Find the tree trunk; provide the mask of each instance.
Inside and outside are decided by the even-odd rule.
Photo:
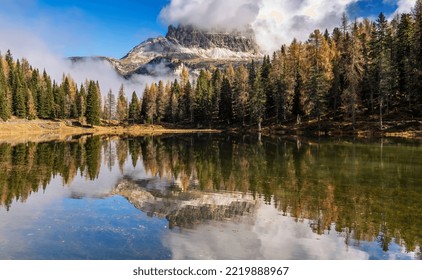
[[[356,113],[355,104],[353,101],[352,108],[352,122],[353,130],[355,130],[355,117]]]
[[[380,120],[380,129],[382,132],[383,128],[383,113],[382,109],[383,105],[383,101],[381,97],[380,104],[379,118]]]

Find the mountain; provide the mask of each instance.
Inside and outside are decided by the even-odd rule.
[[[209,31],[200,30],[192,26],[181,26],[176,27],[169,25],[167,33],[165,37],[161,36],[154,38],[148,39],[132,49],[129,53],[122,58],[118,59],[103,57],[99,57],[96,59],[104,59],[110,62],[121,75],[129,77],[135,74],[139,74],[157,76],[179,71],[183,64],[194,72],[200,69],[210,67],[222,67],[226,66],[230,63],[237,64],[251,61],[253,59],[261,59],[263,56],[255,40],[254,32],[251,30],[243,32],[237,31],[229,31],[231,32],[213,30]],[[71,58],[75,63],[82,58]]]

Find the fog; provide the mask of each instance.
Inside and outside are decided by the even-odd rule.
[[[166,73],[161,65],[157,65],[156,71],[157,75],[155,77],[139,75],[135,75],[130,79],[126,79],[119,75],[110,63],[104,60],[88,58],[81,62],[75,63],[54,50],[52,46],[47,45],[41,38],[32,33],[28,30],[20,28],[0,28],[0,52],[4,55],[9,49],[15,59],[19,59],[23,58],[27,59],[32,66],[37,68],[41,71],[45,70],[56,82],[61,82],[63,75],[69,74],[75,81],[79,85],[87,79],[99,82],[102,94],[104,95],[111,89],[117,97],[120,86],[124,85],[126,96],[129,98],[135,90],[138,96],[142,96],[146,84],[150,84],[161,80],[168,81],[175,77]]]

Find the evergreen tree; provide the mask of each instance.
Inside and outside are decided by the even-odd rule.
[[[27,119],[32,120],[36,118],[37,116],[36,106],[34,100],[34,98],[32,93],[28,88],[27,92],[26,109],[27,115]]]
[[[126,120],[127,118],[127,100],[125,95],[124,88],[123,84],[122,84],[119,90],[119,93],[117,103],[116,112],[117,120],[120,122],[122,122]]]
[[[132,94],[131,103],[130,101],[129,107],[128,118],[131,122],[135,123],[139,121],[140,109],[139,99],[138,98],[135,91]]]
[[[417,0],[415,6],[413,10],[413,17],[414,25],[413,29],[412,46],[413,73],[412,78],[412,94],[411,92],[412,99],[414,99],[417,105],[414,111],[419,115],[421,115],[422,109],[422,55],[422,0]]]
[[[265,110],[266,97],[265,94],[262,84],[261,73],[260,69],[258,69],[255,76],[255,80],[252,86],[250,93],[250,107],[252,120],[258,124],[258,129],[260,132],[261,128],[264,114]]]
[[[5,121],[9,118],[10,112],[10,108],[8,107],[7,94],[7,85],[6,78],[4,74],[3,65],[3,60],[1,54],[0,57],[0,119],[4,120]]]
[[[248,114],[249,94],[249,75],[247,69],[242,65],[236,69],[234,85],[234,89],[235,109],[234,109],[236,117],[241,121],[243,126],[245,126],[245,118]]]
[[[191,84],[189,80],[185,85],[184,90],[184,109],[186,113],[186,117],[189,121],[189,122],[193,123],[193,116],[194,102],[195,104],[194,97],[194,92]]]
[[[178,110],[179,104],[178,104],[180,92],[181,92],[180,86],[177,80],[175,80],[172,84],[170,92],[169,102],[167,112],[167,119],[171,120],[172,124],[176,123],[178,116]]]
[[[387,112],[388,110],[388,104],[392,94],[393,89],[395,85],[394,80],[394,76],[392,60],[391,39],[391,33],[389,28],[389,24],[384,15],[381,12],[376,22],[376,32],[377,36],[376,39],[375,48],[377,60],[376,59],[378,78],[378,97],[379,115],[380,129],[383,129],[383,120],[384,110],[387,105]]]
[[[395,54],[397,69],[398,81],[398,92],[405,98],[403,98],[406,103],[402,103],[399,105],[403,106],[403,110],[407,106],[411,111],[412,107],[412,103],[414,103],[414,99],[412,95],[412,62],[412,37],[413,29],[411,15],[409,14],[402,14],[400,17],[400,21],[397,27],[396,46],[396,56]]]
[[[208,78],[210,74],[205,71],[201,69],[197,82],[195,93],[195,100],[194,119],[197,124],[211,124],[212,119],[213,105],[213,101],[214,89],[211,81]]]
[[[346,71],[345,74],[346,83],[346,87],[342,95],[342,101],[347,113],[351,113],[352,117],[353,129],[355,126],[355,118],[359,100],[360,98],[360,87],[362,79],[362,75],[364,62],[362,55],[361,45],[358,36],[359,36],[357,23],[355,21],[351,35],[350,40],[350,46],[348,49],[348,56],[347,63],[345,66]]]
[[[266,96],[265,113],[265,118],[270,118],[274,116],[275,114],[276,107],[275,100],[273,93],[273,87],[274,83],[271,83],[270,79],[270,75],[272,66],[271,64],[270,57],[268,56],[264,56],[263,65],[262,63],[261,70],[261,74],[262,84],[265,96]]]
[[[108,112],[106,113],[107,119],[110,123],[111,121],[111,120],[116,118],[116,102],[115,97],[111,89],[110,89],[107,94],[105,98],[105,110]]]
[[[303,70],[304,66],[304,47],[301,43],[294,39],[288,49],[289,65],[292,77],[292,80],[294,80],[293,86],[293,90],[292,113],[298,118],[304,114],[303,106],[304,86]]]
[[[330,87],[333,75],[332,70],[332,53],[328,44],[319,30],[315,30],[311,35],[307,45],[308,49],[308,61],[310,62],[309,75],[309,80],[307,81],[306,88],[307,97],[306,104],[307,111],[312,115],[316,116],[319,122],[322,115],[326,113],[327,105],[326,99],[328,91]]]
[[[156,106],[157,122],[160,123],[165,116],[166,109],[168,102],[168,97],[166,93],[163,81],[160,80],[158,84],[157,95],[156,102]]]
[[[90,81],[89,84],[87,96],[86,101],[86,122],[92,126],[101,124],[100,123],[100,113],[101,111],[99,105],[100,104],[98,100],[99,96],[98,95],[98,89],[94,81]]]
[[[217,121],[220,116],[219,109],[220,111],[221,97],[221,90],[223,78],[223,76],[221,72],[218,68],[216,68],[213,73],[211,80],[212,86],[214,90],[215,93],[212,98],[212,119],[213,121]],[[230,64],[229,63],[229,68],[233,69],[232,65]],[[227,70],[226,77],[228,74],[229,70]]]
[[[77,94],[76,103],[78,117],[81,119],[85,118],[86,114],[86,102],[87,98],[86,91],[83,85],[84,84],[81,84],[80,89]]]
[[[22,118],[26,118],[26,107],[25,98],[27,94],[27,89],[25,84],[22,80],[22,76],[17,73],[15,77],[15,86],[13,90],[14,95],[13,96],[13,114],[17,117]]]
[[[230,124],[232,120],[233,116],[232,98],[232,88],[229,80],[226,76],[223,80],[221,88],[221,97],[219,107],[219,119],[224,122],[228,124]]]

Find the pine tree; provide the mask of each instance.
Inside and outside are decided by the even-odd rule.
[[[280,120],[280,116],[282,116],[284,121],[287,119],[287,115],[291,113],[292,108],[292,103],[294,94],[295,78],[295,72],[294,74],[295,66],[294,59],[288,57],[287,53],[286,46],[283,45],[280,51],[274,55],[272,66],[270,74],[270,82],[272,83],[273,97],[275,104],[275,115],[277,124]]]
[[[129,106],[128,119],[133,123],[135,123],[139,121],[140,110],[139,109],[139,100],[137,96],[135,90],[132,94],[131,102],[130,102]]]
[[[221,90],[223,78],[223,76],[221,72],[217,67],[213,72],[212,76],[211,81],[215,94],[213,95],[212,102],[212,120],[216,122],[220,116],[219,109],[220,111],[221,95]],[[229,68],[233,69],[233,67],[229,63]],[[226,71],[226,77],[228,74],[229,70]]]
[[[25,84],[22,80],[22,76],[17,73],[15,77],[15,87],[13,91],[14,95],[13,96],[13,114],[17,117],[22,118],[26,118],[26,109],[25,98],[27,94],[27,89]]]
[[[352,31],[349,44],[348,53],[347,63],[345,66],[345,70],[346,87],[342,95],[342,99],[346,112],[351,113],[352,117],[353,128],[355,128],[355,118],[359,100],[360,98],[360,87],[362,79],[363,68],[364,62],[362,55],[361,45],[358,36],[359,36],[357,23],[355,21]]]
[[[197,85],[195,91],[195,100],[194,119],[197,124],[211,124],[212,118],[213,107],[214,89],[212,83],[209,79],[209,73],[203,70],[201,70],[197,81]]]
[[[94,81],[90,81],[89,84],[87,96],[86,101],[86,122],[92,126],[101,124],[100,123],[100,113],[101,111],[99,105],[100,104],[98,100],[99,96],[98,95],[98,89]]]
[[[65,107],[66,105],[65,100],[65,96],[63,84],[59,85],[54,82],[53,81],[53,85],[54,105],[54,117],[62,119],[66,118],[65,113],[66,112]]]
[[[307,111],[318,118],[319,125],[321,116],[326,113],[327,105],[326,99],[331,83],[333,77],[331,60],[332,62],[332,53],[328,44],[319,30],[315,30],[310,36],[307,46],[308,50],[307,49],[308,61],[310,62],[309,75],[309,80],[307,81],[306,88],[307,97],[306,104]]]
[[[3,60],[1,54],[0,57],[0,119],[4,120],[5,121],[9,118],[10,112],[10,108],[8,107],[7,94],[7,85],[6,78],[4,74],[3,65]]]
[[[270,82],[270,75],[272,66],[271,64],[270,57],[268,56],[264,56],[263,65],[262,63],[261,70],[261,74],[262,84],[265,96],[266,96],[265,113],[265,118],[270,118],[274,116],[276,108],[275,99],[273,94],[273,90],[272,86],[274,84]]]
[[[40,81],[39,90],[37,96],[37,105],[38,117],[42,119],[54,118],[54,99],[52,82],[50,78],[47,74],[45,70],[44,70]]]
[[[361,86],[362,104],[363,111],[365,111],[370,114],[374,113],[374,98],[375,86],[376,82],[373,80],[375,79],[374,72],[372,49],[372,38],[371,34],[375,33],[374,31],[375,27],[372,22],[366,19],[360,24],[359,28],[361,49],[362,51],[362,56],[364,63],[363,65],[362,82]]]
[[[415,101],[417,105],[414,111],[419,115],[421,115],[422,109],[422,55],[422,0],[417,0],[413,12],[414,30],[412,40],[412,57],[413,63],[412,88],[412,92],[411,94]]]
[[[32,93],[28,88],[27,93],[26,110],[27,114],[27,118],[30,120],[32,120],[36,118],[37,116],[36,106],[34,100],[34,98]]]
[[[86,100],[87,96],[86,95],[86,91],[82,83],[78,92],[76,99],[76,101],[77,113],[80,120],[82,120],[85,118],[86,114]]]
[[[119,90],[119,94],[118,96],[116,112],[117,120],[120,122],[122,122],[126,120],[127,118],[127,100],[125,95],[124,88],[123,84],[122,84]]]
[[[219,119],[224,122],[228,124],[230,124],[232,120],[233,116],[232,98],[232,88],[229,80],[226,76],[223,80],[221,88],[221,97],[219,107]]]
[[[107,118],[110,123],[112,119],[115,119],[116,115],[116,102],[115,97],[111,89],[110,89],[107,94],[105,98],[105,108],[107,112],[107,114],[106,114],[108,118]]]
[[[398,90],[404,97],[404,101],[408,104],[399,104],[405,108],[406,105],[411,111],[412,107],[412,103],[414,103],[414,99],[412,95],[412,62],[412,37],[413,29],[411,15],[409,14],[401,14],[400,21],[397,27],[396,46],[397,44],[396,53],[396,60],[398,80]]]
[[[378,97],[379,115],[380,129],[383,130],[383,122],[384,110],[386,106],[388,111],[388,105],[394,86],[394,75],[392,62],[391,39],[391,34],[388,22],[382,12],[380,14],[376,22],[376,41],[375,48],[377,60],[376,59],[378,78]]]
[[[157,122],[160,123],[165,116],[166,109],[168,102],[168,97],[165,90],[164,84],[162,80],[160,80],[158,85],[156,103],[156,108],[157,118]]]
[[[180,86],[177,80],[175,80],[172,84],[170,92],[169,102],[167,112],[167,119],[171,120],[172,124],[176,123],[178,116],[178,110],[179,104],[178,104],[180,92],[181,91]]]
[[[264,115],[265,109],[266,98],[263,86],[262,84],[261,73],[260,69],[258,69],[255,76],[255,79],[250,92],[250,107],[252,120],[257,123],[258,127],[258,131],[261,131],[261,128]]]
[[[189,122],[193,123],[193,112],[195,100],[194,97],[194,92],[191,84],[189,80],[185,85],[184,90],[184,94],[185,98],[184,100],[185,104],[184,105],[184,109],[186,113],[186,117],[189,121]]]
[[[297,117],[298,121],[304,113],[303,106],[304,100],[303,102],[304,90],[304,75],[303,71],[304,67],[304,47],[301,43],[294,39],[291,44],[288,48],[288,55],[289,61],[288,61],[291,74],[290,74],[293,81],[293,92],[292,109],[292,113]]]
[[[241,121],[243,126],[245,126],[245,118],[248,114],[249,94],[249,75],[247,69],[242,65],[236,69],[234,85],[235,110],[235,114],[237,118]]]

